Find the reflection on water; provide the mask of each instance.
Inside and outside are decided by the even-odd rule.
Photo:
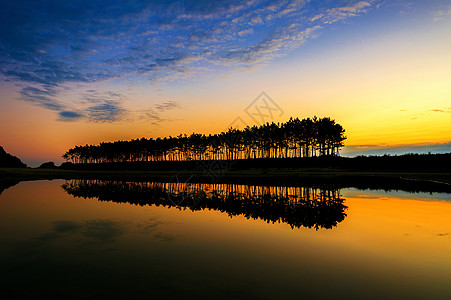
[[[281,222],[289,224],[293,228],[305,227],[318,229],[322,228],[331,229],[344,220],[346,207],[338,189],[324,189],[305,187],[293,187],[259,186],[228,184],[185,183],[175,182],[168,183],[154,182],[127,182],[88,180],[74,180],[66,183],[61,187],[69,194],[77,197],[90,198],[96,198],[102,201],[111,201],[119,203],[127,203],[141,205],[150,205],[174,207],[181,209],[199,210],[210,209],[217,210],[227,214],[231,217],[240,215],[254,219],[261,219],[270,223]]]
[[[57,181],[22,182],[3,191],[0,197],[0,275],[1,299],[192,299],[451,299],[451,194],[416,194],[352,189],[344,188],[340,190],[299,187],[267,187],[240,185],[221,185],[161,183],[127,183],[92,181]]]

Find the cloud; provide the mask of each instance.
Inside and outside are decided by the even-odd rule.
[[[48,88],[37,88],[32,86],[28,86],[23,88],[20,92],[23,100],[30,102],[47,109],[55,111],[59,111],[63,109],[63,105],[57,101],[52,98],[58,93],[52,88],[46,87]]]
[[[141,112],[140,116],[139,114],[139,119],[142,120],[149,122],[152,125],[157,126],[161,124],[163,122],[167,120],[162,117],[161,117],[160,113],[156,112],[152,109],[148,109],[146,110]]]
[[[58,121],[63,121],[67,122],[76,121],[84,117],[84,115],[80,113],[72,111],[62,111],[58,113],[59,117]]]
[[[451,113],[451,107],[442,107],[444,108],[439,108],[429,109],[424,111],[420,113],[415,114],[410,118],[413,120],[415,120],[423,117],[426,115],[428,115],[436,113],[443,113],[448,114],[446,113]],[[407,111],[405,110],[400,110],[403,111]]]
[[[128,110],[124,108],[122,102],[126,97],[120,93],[112,91],[107,91],[101,92],[91,89],[81,94],[81,100],[77,102],[77,105],[60,105],[53,110],[59,111],[57,121],[67,122],[71,122],[83,120],[100,123],[105,122],[124,121],[129,114]]]
[[[102,100],[94,105],[88,106],[85,110],[87,114],[88,119],[93,122],[112,122],[122,120],[126,113],[125,109],[121,107],[121,105],[118,101],[110,100]]]
[[[290,33],[281,33],[277,32],[258,43],[258,44],[244,48],[229,49],[230,50],[217,53],[216,57],[212,57],[211,61],[219,64],[228,65],[235,65],[233,66],[242,65],[249,66],[264,63],[280,55],[281,50],[295,47],[305,42],[305,40],[314,36],[315,32],[322,28],[318,25],[307,28],[302,31],[297,31],[297,27],[295,23],[287,26],[290,30]]]
[[[169,118],[164,117],[164,112],[175,109],[180,108],[180,106],[177,102],[173,101],[170,100],[159,104],[157,104],[152,108],[140,111],[137,114],[139,119],[148,121],[153,125],[158,125],[164,122],[168,121],[172,121],[172,119],[167,119]]]
[[[443,109],[430,109],[429,111],[433,112],[444,113],[451,113],[451,107]]]
[[[116,101],[118,102],[126,98],[123,94],[118,92],[112,91],[105,91],[101,92],[94,89],[90,89],[81,95],[81,97],[84,103],[94,104],[97,103],[101,103],[107,101]]]
[[[74,0],[69,3],[58,1],[6,2],[0,11],[0,74],[21,86],[20,94],[23,100],[57,112],[61,121],[68,118],[60,114],[71,110],[85,116],[71,120],[100,121],[119,121],[126,110],[122,105],[126,97],[116,97],[112,95],[92,96],[83,100],[91,103],[74,104],[64,97],[76,84],[91,85],[100,81],[117,80],[140,82],[145,84],[186,79],[206,70],[214,70],[219,65],[227,73],[236,69],[253,67],[267,62],[301,45],[308,39],[316,37],[325,26],[353,16],[363,14],[380,1],[346,1],[344,6],[343,1],[257,0],[236,1],[228,0],[204,1],[197,0],[141,1],[102,0]]]
[[[238,36],[243,37],[251,34],[255,31],[254,30],[253,28],[248,28],[250,29],[245,29],[240,31],[236,34],[238,34]]]
[[[261,16],[259,15],[254,15],[256,16],[252,16],[250,19],[249,25],[263,24],[263,20]]]
[[[167,101],[165,102],[160,104],[156,104],[155,107],[158,111],[165,111],[175,109],[180,107],[178,103],[174,101]]]
[[[310,18],[310,22],[320,21],[326,24],[331,24],[336,22],[365,12],[371,6],[370,2],[365,1],[361,1],[356,3],[349,5],[327,9],[325,13],[318,14]]]

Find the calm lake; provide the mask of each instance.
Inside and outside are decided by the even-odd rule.
[[[215,184],[106,182],[100,181],[55,180],[22,182],[3,191],[0,196],[0,282],[2,299],[35,299],[54,296],[77,299],[172,299],[176,298],[217,299],[451,299],[451,194],[412,193],[396,191],[294,187],[277,187]]]

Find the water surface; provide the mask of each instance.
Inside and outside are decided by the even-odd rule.
[[[60,296],[82,299],[99,298],[143,298],[172,299],[176,297],[234,299],[324,299],[451,299],[451,194],[418,194],[350,189],[291,187],[275,187],[165,183],[143,183],[57,180],[47,181],[23,182],[4,191],[0,196],[0,276],[3,294],[8,299]]]

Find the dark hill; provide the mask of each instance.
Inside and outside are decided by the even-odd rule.
[[[46,162],[41,164],[38,168],[39,169],[55,169],[57,168],[54,163],[55,162],[49,161],[51,162]]]
[[[0,168],[25,168],[28,166],[27,165],[23,163],[20,159],[10,154],[6,153],[4,149],[0,146]]]

